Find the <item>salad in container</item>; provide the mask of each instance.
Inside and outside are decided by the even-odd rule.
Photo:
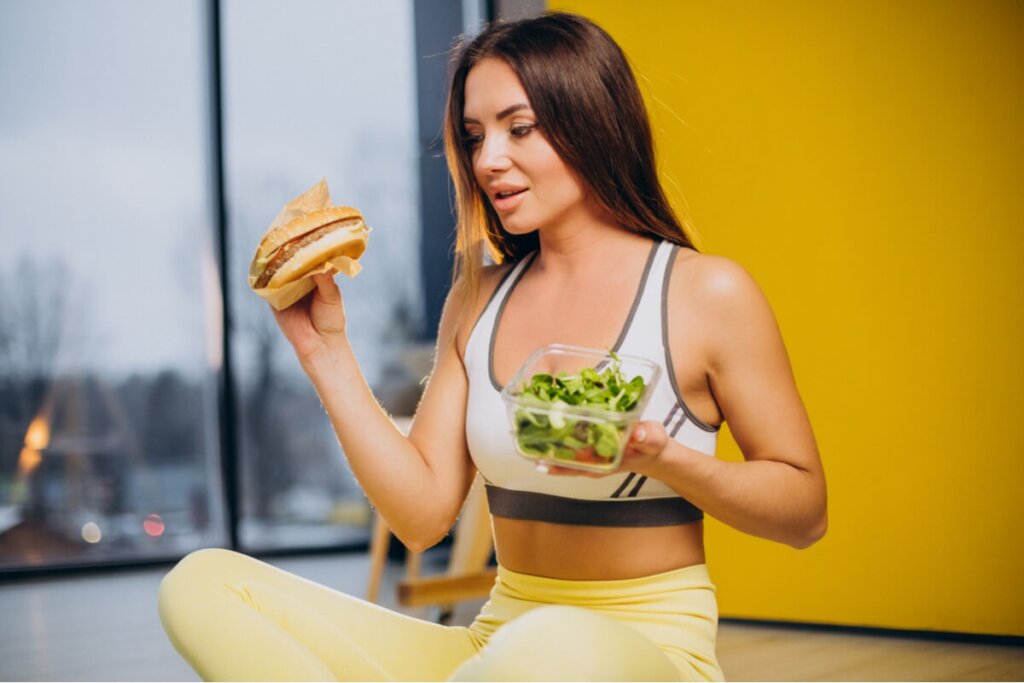
[[[525,457],[539,463],[596,472],[610,472],[620,465],[626,445],[660,376],[661,368],[651,360],[598,349],[552,343],[536,350],[502,391],[517,451]]]

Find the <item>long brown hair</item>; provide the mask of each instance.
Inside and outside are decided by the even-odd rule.
[[[454,182],[458,215],[454,283],[468,308],[476,299],[486,249],[497,263],[515,262],[539,246],[537,231],[517,236],[505,231],[496,212],[476,181],[463,123],[465,84],[470,70],[485,57],[502,58],[516,72],[537,117],[540,131],[562,160],[578,175],[603,210],[625,229],[689,247],[694,246],[683,223],[672,210],[657,176],[653,141],[647,112],[634,76],[623,51],[605,31],[586,18],[566,13],[552,13],[512,22],[495,22],[455,53],[453,74],[447,103],[444,139],[448,167]]]

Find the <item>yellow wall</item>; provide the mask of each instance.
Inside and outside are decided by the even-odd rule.
[[[708,524],[709,561],[725,616],[1024,636],[1024,372],[1024,279],[1020,274],[1024,237],[1024,6],[1014,2],[829,2],[552,0],[549,8],[575,11],[597,20],[621,43],[640,75],[655,126],[663,177],[679,207],[685,199],[706,251],[730,256],[752,271],[774,305],[819,442],[829,482],[831,529],[824,540],[810,550],[798,551],[742,535],[713,521]],[[721,456],[739,458],[731,438],[725,437]]]

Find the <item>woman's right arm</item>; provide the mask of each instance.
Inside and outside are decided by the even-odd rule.
[[[370,501],[383,516],[391,530],[409,548],[418,552],[438,542],[453,526],[475,474],[465,441],[465,419],[468,385],[465,372],[454,342],[439,348],[434,367],[408,436],[404,437],[375,399],[356,361],[345,331],[345,317],[340,291],[331,276],[316,276],[317,290],[287,310],[274,312],[279,325],[293,346],[303,368],[311,380],[330,419],[353,472]],[[458,326],[457,313],[450,296],[441,320],[438,339],[454,339],[454,329]]]

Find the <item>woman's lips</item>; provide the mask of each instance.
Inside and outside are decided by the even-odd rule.
[[[507,192],[499,192],[494,195],[492,203],[495,209],[500,212],[507,212],[517,207],[523,199],[527,190],[525,188],[520,190]]]

